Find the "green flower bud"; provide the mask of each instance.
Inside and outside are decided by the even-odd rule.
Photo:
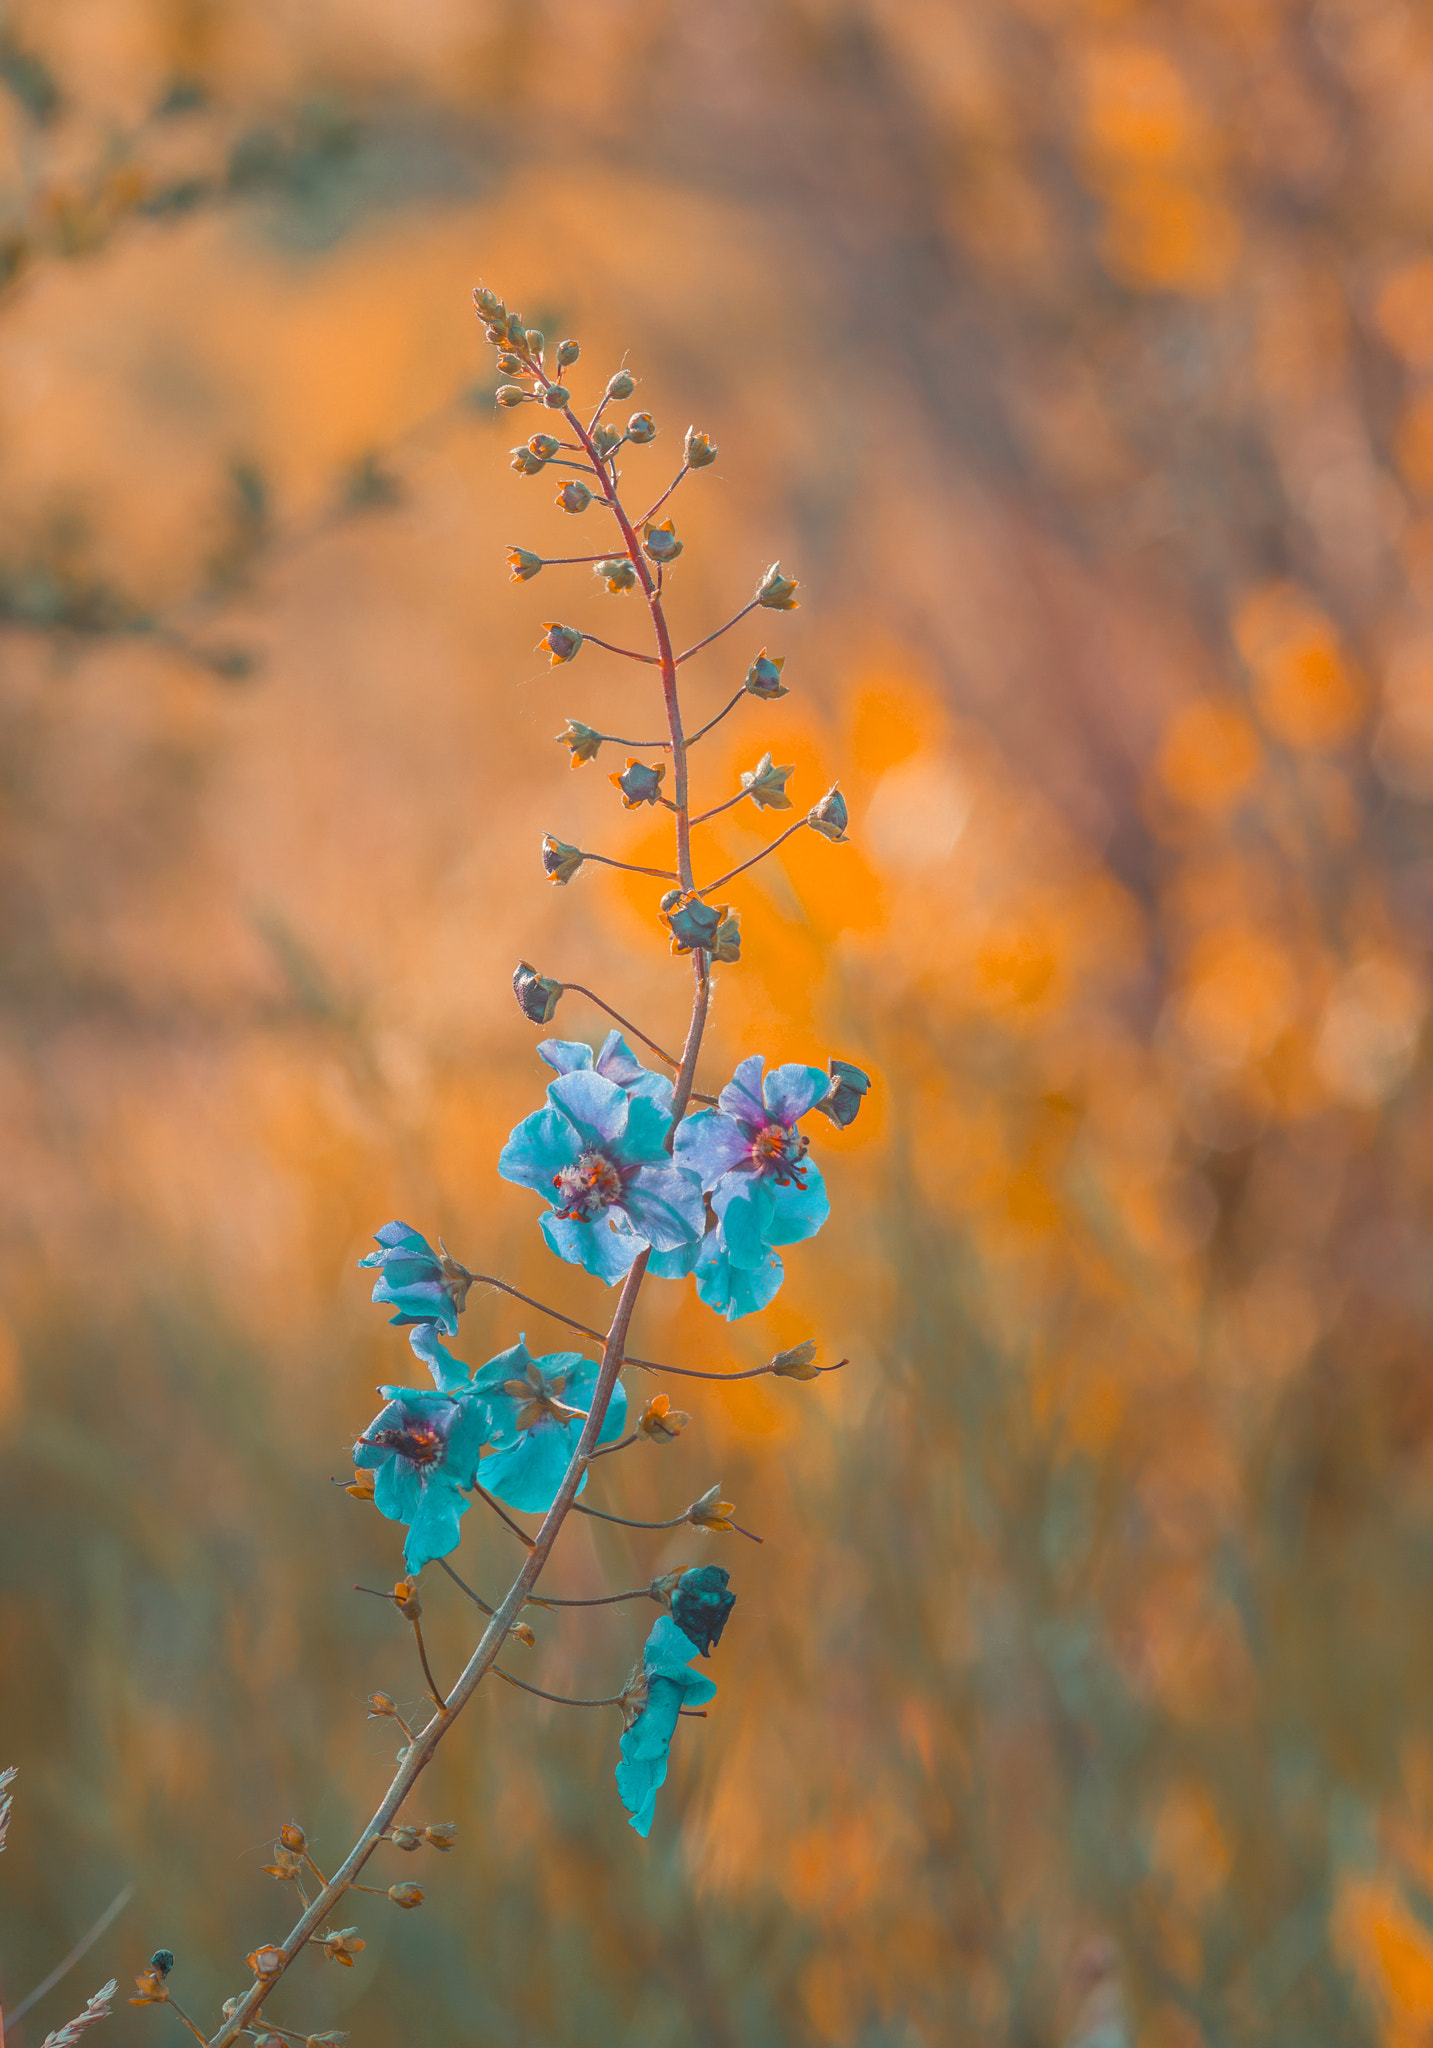
[[[619,401],[630,397],[635,388],[635,382],[627,370],[621,370],[610,379],[606,391],[606,398]]]
[[[572,767],[595,758],[602,744],[602,736],[594,729],[578,721],[569,720],[565,731],[554,737],[572,749]]]
[[[738,917],[734,914],[724,918],[718,928],[711,958],[717,963],[734,964],[740,959],[740,930]]]
[[[586,857],[580,849],[562,842],[551,835],[545,835],[542,844],[542,863],[544,872],[555,884],[566,885],[581,867]]]
[[[475,309],[479,315],[489,322],[496,320],[505,311],[503,302],[499,296],[488,288],[481,286],[474,288],[473,295]]]
[[[530,452],[544,464],[559,452],[561,444],[557,438],[545,432],[540,432],[530,437],[527,446]]]
[[[762,577],[756,593],[758,601],[763,607],[784,610],[799,608],[795,593],[798,587],[798,582],[783,575],[778,562],[770,565]]]
[[[570,392],[558,383],[545,389],[542,394],[542,403],[550,409],[561,410],[569,404]]]
[[[605,459],[618,445],[622,438],[621,430],[605,423],[597,425],[591,436],[595,450],[600,458]]]
[[[700,432],[693,426],[688,427],[684,444],[684,458],[686,466],[693,469],[709,465],[717,459],[719,451],[704,432]]]
[[[529,580],[537,575],[544,566],[543,558],[527,550],[517,547],[510,547],[507,552],[507,558],[511,580],[520,582]]]
[[[508,341],[515,348],[520,349],[524,347],[526,342],[526,332],[521,322],[520,316],[515,312],[509,312],[506,317],[505,330]]]
[[[571,479],[563,484],[556,497],[555,502],[560,508],[569,513],[576,514],[585,511],[591,503],[593,494],[588,486],[579,479]]]
[[[676,535],[673,521],[669,519],[660,525],[649,525],[645,528],[642,545],[644,552],[650,560],[660,564],[670,563],[678,557],[683,549],[683,543]]]
[[[507,339],[506,326],[505,322],[488,326],[485,332],[485,338],[491,344],[501,348],[506,346]]]
[[[500,406],[513,407],[526,402],[528,394],[516,385],[508,384],[497,387],[496,400]]]
[[[514,972],[513,981],[514,992],[520,1008],[529,1021],[538,1026],[546,1025],[551,1019],[564,990],[562,983],[541,975],[528,963],[522,962]]]
[[[534,475],[540,473],[545,466],[542,460],[533,454],[528,446],[521,446],[511,451],[510,467],[519,474]]]
[[[630,590],[637,584],[637,573],[629,558],[612,558],[598,562],[595,566],[595,573],[605,580],[607,589],[614,594]]]
[[[674,953],[683,954],[698,950],[712,951],[716,946],[722,924],[727,918],[727,906],[710,906],[695,894],[685,894],[678,888],[663,896],[660,903],[662,918],[671,935],[671,948]]]
[[[557,361],[560,367],[566,368],[576,363],[580,356],[580,346],[576,339],[565,339],[559,344],[557,352]]]
[[[631,416],[628,423],[627,436],[631,441],[639,445],[648,443],[655,437],[657,430],[656,424],[651,415],[645,412],[640,412]]]
[[[841,1128],[848,1127],[858,1114],[862,1100],[871,1087],[870,1076],[851,1063],[833,1057],[828,1062],[828,1070],[831,1076],[831,1088],[827,1095],[813,1106]]]
[[[514,354],[506,351],[498,355],[496,366],[500,373],[507,376],[517,376],[525,373],[525,366],[521,358]]]
[[[665,775],[666,763],[649,766],[630,756],[624,769],[613,773],[608,779],[621,791],[623,808],[632,809],[644,804],[655,806],[660,798],[661,784]]]
[[[771,700],[788,693],[787,687],[783,685],[780,679],[785,657],[769,657],[764,646],[749,668],[745,680],[745,688],[748,693],[765,700]]]
[[[545,346],[545,334],[536,328],[527,330],[526,337],[526,344],[530,356],[537,358],[542,356]]]
[[[544,627],[544,639],[538,643],[537,651],[548,650],[550,657],[550,666],[561,665],[573,659],[580,648],[583,637],[578,629],[555,622],[542,622]]]
[[[794,771],[794,763],[780,767],[774,766],[769,750],[753,771],[742,771],[740,778],[744,792],[751,796],[759,808],[787,809],[792,807],[791,800],[784,789],[785,781]]]
[[[846,828],[849,821],[846,803],[838,787],[834,786],[808,814],[807,824],[835,843],[846,842]]]

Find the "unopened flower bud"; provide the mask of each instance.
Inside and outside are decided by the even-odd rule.
[[[693,469],[709,465],[717,459],[719,451],[706,434],[697,430],[694,426],[689,426],[684,442],[684,458],[687,467]]]
[[[683,1569],[679,1568],[660,1575],[649,1584],[648,1595],[659,1605],[670,1608],[673,1593],[683,1574]]]
[[[769,750],[752,771],[743,771],[740,778],[744,792],[752,798],[759,808],[787,809],[792,807],[784,786],[787,779],[794,771],[794,763],[779,767],[773,764]]]
[[[534,357],[541,357],[545,348],[545,334],[540,330],[533,328],[526,330],[526,344],[529,354]]]
[[[649,766],[630,756],[623,770],[613,773],[608,779],[620,790],[624,809],[632,809],[644,804],[654,806],[658,803],[665,772],[665,763]]]
[[[513,981],[514,992],[520,1008],[529,1021],[536,1025],[546,1025],[551,1019],[564,990],[562,983],[541,975],[528,963],[522,962],[514,972]]]
[[[559,343],[557,351],[557,361],[560,367],[569,367],[577,362],[581,353],[579,343],[574,339],[568,338]]]
[[[245,1958],[257,1977],[263,1978],[278,1975],[282,1970],[285,1958],[282,1949],[273,1945],[264,1945]]]
[[[681,1574],[671,1600],[672,1617],[678,1628],[707,1656],[720,1639],[735,1602],[735,1596],[728,1591],[729,1572],[720,1565],[707,1565],[687,1570]]]
[[[562,842],[551,835],[545,835],[542,844],[542,863],[544,872],[555,884],[566,885],[581,867],[586,856],[580,849]]]
[[[734,1509],[734,1503],[720,1499],[720,1484],[712,1487],[686,1510],[685,1519],[694,1525],[713,1533],[730,1531],[734,1526],[729,1518]]]
[[[487,321],[493,321],[505,311],[502,299],[489,288],[482,286],[474,287],[473,295],[475,310]]]
[[[424,1894],[420,1886],[412,1882],[401,1882],[392,1886],[388,1890],[387,1895],[391,1901],[402,1908],[411,1910],[423,1904]]]
[[[453,1823],[439,1823],[426,1825],[422,1832],[425,1840],[431,1847],[445,1852],[451,1850],[454,1844],[457,1826]]]
[[[662,919],[671,934],[672,952],[681,954],[700,949],[710,951],[715,945],[718,931],[727,913],[727,906],[710,906],[695,894],[684,895],[681,890],[671,890],[661,900]]]
[[[807,822],[814,829],[833,842],[842,843],[846,841],[846,828],[849,821],[847,806],[838,786],[834,786],[808,814]]]
[[[161,1947],[152,1953],[148,1967],[163,1981],[172,1971],[175,1964],[175,1953]]]
[[[592,728],[579,721],[569,720],[564,731],[555,737],[571,749],[573,767],[595,758],[603,742],[602,735]]]
[[[539,432],[530,437],[527,446],[531,453],[545,463],[559,452],[561,444],[557,438],[545,432]]]
[[[221,2007],[221,2016],[226,2019],[230,2018],[238,2008],[241,2001],[237,1998],[231,1998],[224,2001]]]
[[[514,1637],[528,1647],[534,1647],[537,1639],[530,1625],[522,1621],[511,1625],[508,1631],[509,1636]]]
[[[345,1486],[344,1491],[359,1501],[370,1501],[374,1499],[376,1487],[375,1475],[371,1470],[355,1469],[353,1481]]]
[[[501,406],[510,408],[524,403],[529,395],[520,387],[512,384],[506,384],[498,387],[495,395],[497,403]]]
[[[533,579],[544,567],[543,558],[533,552],[517,547],[512,547],[507,550],[507,560],[511,580],[521,582]]]
[[[564,483],[557,494],[555,502],[563,510],[572,514],[580,513],[586,510],[592,501],[592,493],[589,487],[579,479],[571,479]]]
[[[621,370],[610,379],[605,393],[608,399],[619,401],[630,397],[635,388],[634,380],[626,370]]]
[[[712,952],[712,961],[724,964],[734,964],[740,960],[740,931],[739,918],[733,914],[724,918],[718,928]]]
[[[514,348],[523,348],[526,343],[526,332],[516,311],[506,313],[505,334],[508,341]]]
[[[636,569],[629,558],[610,558],[595,564],[595,573],[605,581],[607,589],[614,594],[631,590],[637,583]]]
[[[284,1849],[298,1853],[305,1851],[307,1847],[307,1840],[305,1832],[299,1824],[290,1822],[283,1825],[280,1830],[279,1841]]]
[[[496,365],[499,372],[507,376],[515,376],[523,374],[525,367],[521,358],[514,354],[506,351],[499,354]]]
[[[776,1376],[789,1377],[799,1381],[809,1381],[819,1377],[821,1368],[815,1364],[817,1348],[815,1340],[807,1340],[801,1344],[777,1354],[770,1360],[769,1370]]]
[[[848,1127],[856,1118],[863,1098],[871,1087],[871,1077],[854,1064],[833,1057],[828,1062],[831,1084],[830,1092],[815,1107],[841,1128]]]
[[[275,1852],[275,1863],[261,1867],[264,1872],[278,1881],[295,1881],[303,1868],[303,1859],[300,1855],[280,1846]]]
[[[637,1432],[648,1440],[657,1442],[673,1440],[689,1425],[691,1418],[688,1413],[672,1409],[668,1395],[658,1393],[648,1401],[637,1424]]]
[[[765,572],[758,586],[756,594],[759,604],[766,608],[785,610],[799,608],[795,593],[798,587],[798,582],[783,575],[779,563],[772,563]]]
[[[544,627],[544,639],[539,642],[537,651],[549,651],[551,666],[561,665],[572,660],[581,648],[583,636],[577,628],[555,622],[542,622]]]
[[[764,646],[749,668],[745,680],[745,688],[748,693],[765,700],[771,700],[788,693],[787,687],[781,681],[781,672],[784,666],[784,657],[769,657]]]
[[[558,383],[546,388],[541,395],[543,404],[550,409],[561,410],[569,404],[570,392]]]
[[[368,1700],[369,1718],[397,1717],[396,1702],[388,1695],[379,1690],[370,1695]]]
[[[503,349],[507,343],[507,333],[505,320],[488,325],[485,331],[485,338],[491,344]]]
[[[621,429],[603,422],[592,431],[591,438],[594,447],[600,459],[604,459],[615,449],[622,439]]]
[[[650,560],[660,564],[666,564],[675,560],[681,553],[684,545],[676,534],[673,520],[669,519],[659,525],[648,525],[644,531],[642,544],[643,550]]]
[[[650,413],[638,412],[629,418],[626,437],[636,444],[643,445],[649,442],[655,437],[657,430],[656,424]]]
[[[534,454],[529,446],[522,446],[511,450],[510,467],[517,473],[525,475],[534,475],[540,473],[545,466],[542,460]]]
[[[393,1590],[393,1596],[400,1612],[411,1621],[416,1621],[421,1617],[422,1607],[418,1593],[416,1581],[404,1579],[397,1582]]]
[[[390,1829],[388,1838],[393,1846],[406,1853],[416,1852],[422,1844],[422,1834],[420,1830],[407,1826],[395,1825]]]
[[[328,1958],[346,1967],[353,1967],[355,1956],[366,1948],[366,1943],[359,1935],[357,1928],[348,1928],[316,1937]]]

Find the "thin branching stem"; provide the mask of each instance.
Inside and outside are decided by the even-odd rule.
[[[421,1664],[433,1698],[440,1714],[446,1714],[448,1710],[445,1697],[432,1672],[427,1655],[419,1620],[413,1614],[409,1616]]]
[[[622,1694],[600,1698],[581,1698],[554,1694],[520,1679],[495,1664],[492,1668],[495,1675],[505,1680],[508,1684],[541,1698],[557,1703],[583,1707],[602,1707],[621,1704]]]
[[[743,685],[720,712],[688,738],[687,743],[688,748],[694,745],[717,725],[749,694]]]
[[[627,658],[648,665],[660,665],[658,657],[644,654],[609,643],[593,634],[584,631],[583,641]]]
[[[689,465],[684,462],[676,477],[661,495],[635,524],[644,528],[652,520],[656,513],[667,501],[689,472]]]
[[[586,1607],[620,1603],[638,1599],[653,1599],[650,1586],[607,1595],[582,1598],[561,1598],[549,1595],[531,1596],[528,1604],[537,1607]]]
[[[753,598],[721,626],[675,657],[676,663],[680,666],[697,653],[723,635],[759,605],[759,598]]]
[[[583,985],[563,982],[561,986],[565,992],[581,993],[646,1046],[668,1065],[675,1069],[680,1065],[679,1059],[664,1050],[656,1041],[649,1037],[602,998]]]
[[[774,840],[756,854],[711,882],[703,885],[695,893],[701,896],[707,896],[724,886],[741,873],[763,860],[778,847],[807,824],[809,819],[803,817],[791,825]]]
[[[586,556],[567,558],[541,558],[544,567],[551,566],[589,565],[609,558],[605,554],[600,553]]]
[[[441,1558],[437,1561],[450,1578],[454,1581],[473,1603],[479,1607],[485,1614],[491,1616],[494,1611],[491,1605],[484,1601],[457,1573],[446,1560]]]
[[[597,853],[586,851],[583,856],[584,860],[594,861],[623,871],[670,881],[676,881],[680,878],[674,871],[632,864]]]
[[[602,1456],[606,1456],[625,1449],[638,1441],[642,1432],[636,1431],[621,1439],[605,1446],[600,1446],[592,1455],[593,1461]]]
[[[668,1520],[658,1521],[636,1520],[619,1516],[574,1501],[574,1512],[633,1528],[659,1530],[678,1527],[688,1520],[686,1511]]]
[[[516,1537],[525,1545],[532,1549],[533,1540],[508,1514],[495,1497],[475,1481],[472,1490],[479,1495]]]
[[[706,812],[693,817],[691,821],[693,826],[703,823],[740,803],[748,796],[749,792],[745,788]]]

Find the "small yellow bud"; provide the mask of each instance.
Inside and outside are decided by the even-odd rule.
[[[392,1902],[405,1909],[415,1909],[423,1903],[424,1893],[416,1883],[402,1882],[389,1888],[387,1895]]]

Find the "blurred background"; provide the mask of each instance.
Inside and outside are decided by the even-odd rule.
[[[558,672],[532,649],[547,618],[637,643],[641,615],[576,569],[509,586],[504,546],[586,554],[602,538],[511,471],[471,286],[582,342],[581,395],[626,359],[663,431],[627,468],[634,502],[668,482],[690,419],[722,453],[680,492],[672,612],[685,640],[731,613],[772,558],[802,579],[802,609],[741,628],[684,672],[693,717],[723,704],[765,640],[791,694],[733,715],[697,756],[710,803],[769,746],[803,807],[842,776],[853,844],[802,837],[736,886],[745,955],[719,976],[707,1085],[745,1053],[866,1065],[877,1084],[853,1130],[816,1133],[835,1213],[767,1313],[727,1329],[672,1283],[643,1294],[634,1349],[722,1370],[812,1336],[848,1370],[816,1384],[662,1385],[697,1418],[678,1446],[628,1454],[599,1490],[620,1513],[665,1515],[717,1479],[766,1544],[570,1527],[550,1590],[587,1594],[716,1558],[739,1592],[710,1719],[683,1732],[650,1843],[630,1833],[612,1787],[618,1723],[486,1687],[425,1782],[417,1817],[458,1823],[454,1854],[389,1858],[429,1890],[421,1913],[354,1901],[368,1948],[352,1972],[312,1959],[288,1975],[273,2017],[372,2043],[1057,2048],[1426,2043],[1433,2027],[1433,1281],[1425,1248],[1433,1174],[1428,1024],[1433,890],[1433,20],[1408,0],[360,0],[12,0],[0,24],[0,1128],[0,1760],[21,1768],[0,1885],[0,2002],[11,2008],[130,1882],[134,1897],[79,1967],[12,2034],[31,2048],[100,1982],[175,1948],[174,1995],[209,2024],[293,1906],[261,1869],[286,1818],[336,1859],[388,1780],[393,1731],[363,1717],[367,1693],[422,1694],[404,1624],[350,1585],[392,1583],[398,1532],[332,1486],[379,1383],[412,1371],[354,1263],[394,1215],[588,1321],[612,1298],[543,1251],[532,1197],[495,1177],[497,1147],[546,1078],[509,988],[516,960],[595,986],[661,1040],[681,1037],[689,983],[655,926],[655,884],[590,870],[560,893],[539,872],[542,832],[650,862],[665,835],[553,740],[565,721],[657,732],[650,680],[592,648]],[[622,1607],[538,1616],[521,1673],[554,1691],[616,1691],[650,1618]],[[557,1328],[475,1291],[457,1348],[470,1360]],[[439,1675],[456,1673],[475,1629],[443,1580],[425,1602]],[[517,1546],[473,1512],[458,1567],[491,1597]],[[745,806],[702,829],[728,865],[767,837]],[[105,2039],[169,2043],[173,2016],[120,2007]],[[554,1028],[597,1038],[605,1020],[569,995]]]

